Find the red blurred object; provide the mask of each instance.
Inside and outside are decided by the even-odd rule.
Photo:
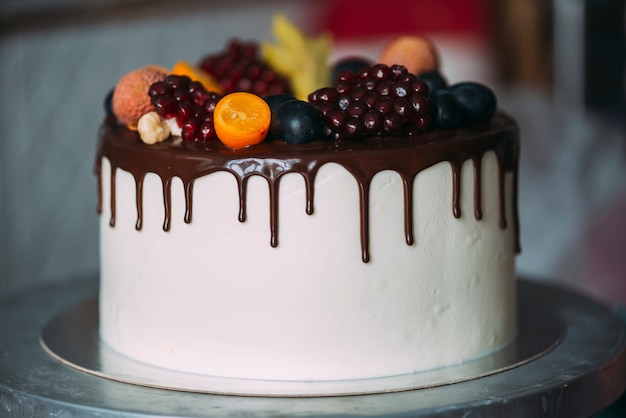
[[[393,0],[389,1],[373,0],[324,0],[316,3],[320,8],[319,31],[330,31],[336,39],[368,37],[414,33],[441,33],[464,34],[484,37],[487,33],[487,0]]]

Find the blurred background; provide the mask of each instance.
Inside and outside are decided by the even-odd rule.
[[[205,54],[220,50],[230,38],[269,40],[272,15],[281,11],[308,33],[333,32],[336,57],[359,52],[375,58],[386,41],[399,34],[418,33],[431,37],[441,49],[442,70],[451,82],[473,80],[489,84],[497,92],[500,107],[517,118],[523,137],[520,185],[520,206],[523,251],[517,260],[520,275],[574,286],[606,301],[626,305],[626,247],[625,22],[624,0],[397,0],[384,3],[371,0],[219,1],[185,0],[174,2],[163,0],[0,0],[0,126],[5,130],[0,138],[0,297],[43,283],[58,283],[98,274],[98,219],[96,213],[96,180],[93,169],[97,129],[104,117],[103,99],[123,74],[148,63],[171,67],[179,58],[196,62]]]

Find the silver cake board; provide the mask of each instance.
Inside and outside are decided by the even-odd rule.
[[[124,356],[104,344],[98,336],[98,308],[97,299],[90,299],[54,316],[41,330],[40,341],[45,349],[55,358],[63,363],[82,371],[97,376],[127,383],[156,388],[211,394],[250,396],[293,397],[334,396],[361,395],[421,389],[466,381],[511,369],[542,356],[557,346],[564,336],[565,328],[559,317],[539,306],[530,308],[522,305],[519,314],[519,333],[516,339],[499,350],[465,362],[422,372],[366,379],[323,381],[289,381],[242,379],[178,372],[145,364]]]
[[[376,379],[328,382],[296,382],[250,381],[183,374],[156,368],[125,358],[101,343],[97,336],[97,279],[90,279],[63,285],[42,287],[0,301],[0,417],[7,410],[10,417],[53,416],[144,417],[159,416],[190,417],[213,416],[403,416],[426,417],[502,416],[513,417],[592,416],[613,403],[626,388],[626,335],[624,323],[614,310],[575,292],[538,282],[519,280],[519,334],[517,339],[502,350],[462,364],[420,373]]]

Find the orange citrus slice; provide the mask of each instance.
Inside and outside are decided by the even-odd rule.
[[[177,75],[186,75],[193,81],[197,81],[201,83],[208,92],[213,92],[222,93],[222,89],[217,81],[209,74],[200,68],[186,61],[182,60],[177,62],[172,69],[171,73]]]
[[[271,117],[271,112],[267,103],[260,97],[254,94],[246,92],[236,92],[224,96],[217,104],[214,111],[214,124],[216,133],[219,139],[228,147],[234,149],[239,149],[260,143],[264,140],[269,130]]]

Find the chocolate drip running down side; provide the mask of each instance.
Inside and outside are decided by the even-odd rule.
[[[413,138],[388,137],[339,142],[322,140],[300,145],[288,144],[276,141],[263,143],[243,150],[229,150],[218,142],[206,143],[168,140],[154,145],[142,144],[136,133],[121,126],[112,118],[106,119],[100,130],[95,170],[98,180],[98,213],[102,212],[101,160],[105,157],[111,162],[110,226],[115,226],[116,206],[116,173],[118,168],[131,173],[135,179],[137,215],[136,229],[141,230],[143,219],[143,179],[148,172],[156,173],[162,180],[165,215],[163,230],[168,231],[171,225],[171,186],[173,177],[179,177],[183,182],[185,197],[185,223],[193,222],[193,186],[196,179],[221,170],[230,173],[237,179],[239,200],[239,222],[246,220],[247,184],[251,176],[259,175],[268,182],[270,209],[270,246],[278,246],[279,227],[278,222],[280,181],[283,175],[296,172],[303,176],[306,187],[306,214],[314,213],[315,177],[320,167],[328,163],[337,163],[350,172],[356,180],[359,188],[362,261],[369,262],[369,188],[374,175],[384,170],[393,170],[401,176],[404,192],[404,226],[407,245],[413,245],[413,182],[419,172],[445,160],[451,165],[453,188],[451,215],[461,218],[461,167],[465,161],[472,160],[474,169],[474,215],[477,220],[482,219],[481,185],[481,163],[485,152],[494,151],[498,166],[499,222],[501,228],[506,228],[509,222],[506,217],[505,172],[512,172],[514,177],[513,213],[516,242],[516,252],[520,250],[517,198],[519,139],[517,124],[504,114],[496,114],[489,124],[453,131],[435,131]]]

